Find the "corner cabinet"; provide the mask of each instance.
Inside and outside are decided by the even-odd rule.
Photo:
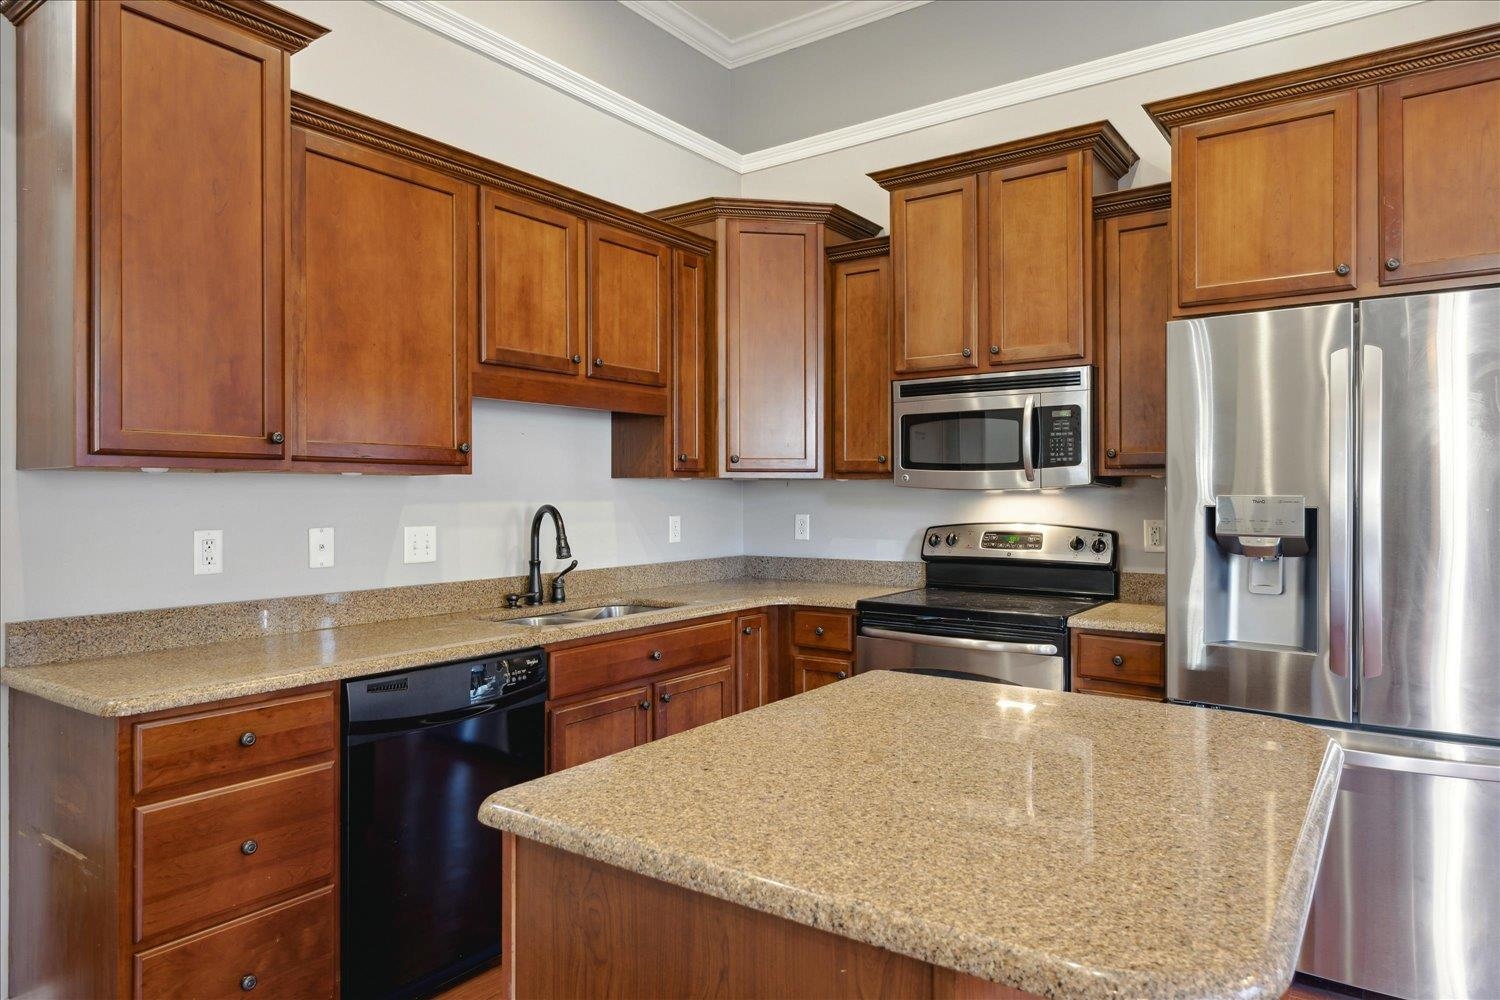
[[[891,193],[894,373],[897,378],[973,373],[982,369],[1010,369],[1084,363],[1092,361],[1092,278],[1091,198],[1097,193],[1112,190],[1137,157],[1109,122],[1102,122],[873,173],[869,175]]]
[[[111,0],[75,4],[54,1],[5,5],[17,31],[20,216],[18,379],[18,468],[179,466],[247,469],[277,467],[286,455],[283,316],[287,275],[289,56],[324,33],[324,29],[266,3],[217,4]]]
[[[828,249],[827,279],[829,343],[827,476],[834,478],[889,478],[891,474],[891,292],[889,239],[885,237],[844,243]]]
[[[1500,159],[1495,153],[1500,127],[1500,25],[1489,26],[1148,105],[1145,110],[1171,140],[1173,149],[1174,316],[1190,316],[1492,284],[1500,269]]]

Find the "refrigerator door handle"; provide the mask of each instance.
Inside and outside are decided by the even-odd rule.
[[[1340,347],[1329,355],[1328,461],[1329,465],[1330,529],[1329,547],[1331,562],[1329,569],[1329,646],[1328,669],[1337,676],[1348,677],[1351,641],[1349,632],[1352,573],[1351,565],[1350,526],[1351,491],[1350,486],[1350,349]]]
[[[1021,447],[1024,472],[1027,482],[1036,482],[1036,470],[1032,455],[1034,443],[1034,431],[1033,427],[1035,404],[1035,395],[1028,394],[1024,402],[1021,433]]]
[[[1380,676],[1383,670],[1382,523],[1382,499],[1383,351],[1379,346],[1366,345],[1361,348],[1360,456],[1361,636],[1361,676],[1371,678]]]
[[[1345,748],[1343,764],[1344,768],[1360,768],[1385,771],[1395,771],[1439,777],[1457,778],[1500,783],[1500,765],[1480,762],[1442,759],[1429,757],[1382,753],[1366,750]]]

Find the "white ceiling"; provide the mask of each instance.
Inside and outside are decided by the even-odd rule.
[[[730,69],[926,4],[931,0],[618,0],[622,4]]]

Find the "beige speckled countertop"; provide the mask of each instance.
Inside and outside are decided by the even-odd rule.
[[[1046,997],[1279,997],[1291,979],[1338,781],[1342,751],[1315,729],[1272,718],[877,671],[496,793],[481,808],[480,819],[492,826],[619,867]]]
[[[792,604],[852,608],[857,600],[906,589],[902,586],[753,579],[698,582],[682,586],[641,589],[538,608],[465,612],[233,640],[211,644],[0,670],[0,683],[97,716],[124,716],[485,655],[764,606]],[[616,619],[557,626],[531,627],[496,620],[613,603],[660,605],[663,610]]]
[[[1075,629],[1113,631],[1165,635],[1165,608],[1160,605],[1112,602],[1072,616],[1068,620],[1069,627]]]

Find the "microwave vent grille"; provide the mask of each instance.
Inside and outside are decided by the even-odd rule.
[[[1059,369],[1055,372],[1029,372],[1012,375],[972,376],[948,380],[902,384],[899,390],[901,398],[910,398],[980,392],[1010,391],[1022,389],[1062,388],[1082,386],[1082,374],[1080,369]]]

